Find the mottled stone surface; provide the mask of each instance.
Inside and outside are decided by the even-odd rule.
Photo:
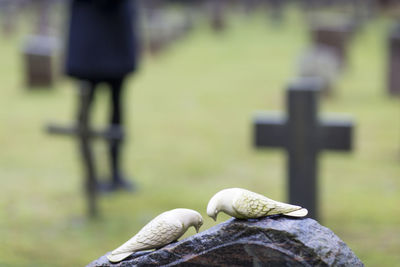
[[[295,219],[279,216],[254,220],[241,220],[231,219],[198,234],[178,242],[166,246],[156,251],[135,253],[123,261],[117,264],[112,264],[103,256],[89,264],[88,267],[101,266],[173,266],[177,265],[184,266],[364,266],[361,262],[346,244],[327,228],[322,226],[312,219]]]

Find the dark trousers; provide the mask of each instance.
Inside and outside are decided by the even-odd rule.
[[[117,128],[123,133],[123,119],[122,98],[123,84],[124,78],[116,78],[114,79],[104,79],[98,80],[94,79],[81,81],[87,83],[88,96],[88,100],[86,103],[87,107],[80,107],[87,109],[88,116],[87,121],[90,126],[90,115],[92,108],[93,103],[95,99],[96,91],[98,90],[99,84],[104,83],[106,84],[110,91],[110,99],[111,111],[109,121],[110,127]],[[109,140],[109,154],[111,170],[111,174],[112,182],[118,182],[122,180],[122,177],[120,169],[121,149],[122,140]],[[94,166],[91,167],[93,173],[95,171],[94,162],[90,164]]]
[[[94,100],[96,91],[100,83],[106,83],[110,90],[111,97],[110,98],[111,102],[109,103],[111,104],[110,125],[122,126],[122,110],[121,97],[123,81],[123,78],[115,78],[117,79],[97,80],[88,80],[89,86],[89,110]]]

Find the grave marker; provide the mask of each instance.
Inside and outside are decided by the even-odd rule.
[[[288,179],[289,203],[301,205],[309,210],[309,216],[318,219],[318,183],[317,179],[318,157],[320,151],[327,150],[350,151],[352,148],[352,141],[353,123],[351,119],[331,120],[320,120],[318,117],[318,95],[321,89],[322,85],[319,79],[309,78],[304,78],[291,84],[287,91],[287,116],[282,117],[276,116],[259,116],[255,118],[254,125],[254,144],[256,148],[264,148],[269,147],[286,149],[288,156]]]
[[[51,7],[52,2],[49,0],[39,0],[32,3],[37,10],[37,15],[38,19],[36,25],[35,34],[28,37],[25,41],[23,50],[25,61],[26,84],[29,88],[42,87],[53,87],[55,75],[55,70],[53,61],[57,47],[57,39],[54,37],[50,37],[49,30]]]
[[[94,138],[102,138],[106,140],[123,140],[123,133],[120,127],[111,128],[105,131],[94,130],[89,127],[89,85],[83,81],[79,93],[79,111],[77,125],[72,127],[66,127],[50,124],[47,129],[50,134],[59,134],[73,136],[77,138],[79,142],[80,152],[81,152],[83,164],[85,168],[86,181],[85,188],[88,205],[88,213],[90,217],[97,217],[98,213],[97,202],[98,180],[93,156],[91,140]]]
[[[145,47],[152,55],[156,55],[166,49],[168,46],[182,37],[193,27],[193,16],[189,7],[181,7],[182,11],[177,13],[175,9],[171,10],[167,5],[152,5],[150,1],[144,8],[144,13],[143,30],[145,37]]]
[[[54,52],[56,45],[56,41],[54,38],[43,36],[38,35],[36,36],[29,36],[26,40],[23,50],[25,61],[26,84],[29,88],[40,87],[51,87],[54,82],[54,67],[53,58]]]
[[[399,5],[399,4],[398,0],[376,0],[377,4],[379,8],[384,9],[397,8],[395,7]]]
[[[225,0],[217,0],[219,1],[212,0],[208,0],[209,9],[210,15],[211,26],[214,31],[217,32],[221,32],[226,29],[226,24],[225,11],[226,5]]]
[[[324,87],[322,88],[322,92],[324,96],[331,96],[333,93],[333,87],[336,80],[339,75],[340,71],[340,63],[338,58],[332,48],[319,45],[321,46],[313,46],[307,49],[301,56],[298,61],[297,73],[299,77],[319,77],[324,83]]]
[[[342,17],[335,17],[331,18],[322,17],[314,19],[311,23],[311,35],[312,40],[315,45],[321,45],[326,47],[330,47],[335,52],[338,57],[342,67],[346,67],[347,57],[347,49],[348,43],[352,34],[354,30],[354,25],[350,22],[346,21],[346,19]]]

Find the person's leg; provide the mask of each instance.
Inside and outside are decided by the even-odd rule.
[[[110,128],[112,129],[121,132],[124,136],[123,117],[122,96],[123,88],[123,78],[119,79],[113,79],[109,81],[110,85],[111,93],[111,105]],[[112,189],[123,188],[127,190],[132,190],[132,184],[125,179],[121,170],[121,154],[122,150],[123,140],[111,140],[109,148],[111,170],[112,180]]]
[[[80,80],[78,86],[79,86],[78,90],[78,99],[79,97],[78,109],[77,120],[78,124],[86,122],[84,123],[90,123],[90,116],[92,104],[94,101],[95,95],[95,91],[98,84],[98,82],[97,81],[87,80]]]
[[[97,214],[96,197],[99,184],[97,178],[96,170],[95,165],[95,160],[92,149],[91,142],[89,135],[87,134],[90,127],[90,113],[95,91],[96,86],[96,82],[81,81],[79,85],[79,104],[77,118],[77,130],[80,132],[78,137],[82,159],[83,166],[86,178],[85,183],[85,188],[86,192],[89,202],[89,212],[90,216],[96,216]]]

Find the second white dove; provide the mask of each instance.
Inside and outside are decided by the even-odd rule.
[[[270,215],[282,214],[287,216],[300,217],[306,216],[308,212],[307,209],[297,206],[275,201],[264,196],[245,189],[237,188],[231,188],[218,191],[210,200],[207,207],[207,214],[216,221],[216,219],[219,212],[223,212],[233,217],[240,219],[258,218]]]

